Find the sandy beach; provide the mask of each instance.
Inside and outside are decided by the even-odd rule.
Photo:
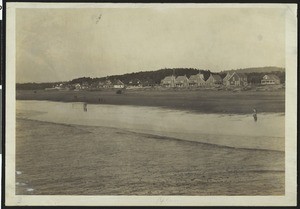
[[[148,134],[137,133],[115,128],[89,126],[67,125],[17,118],[16,137],[16,194],[21,195],[284,195],[284,152],[279,151],[233,148],[197,142],[193,142]]]
[[[192,111],[202,113],[215,113],[238,114],[251,114],[255,107],[259,113],[283,113],[285,110],[285,93],[284,89],[280,89],[272,91],[243,91],[239,92],[210,90],[210,89],[201,88],[199,89],[159,89],[126,90],[121,94],[116,94],[116,89],[106,89],[99,91],[68,91],[22,90],[16,91],[16,100],[39,100],[65,102],[85,102],[89,104],[129,105],[136,106],[161,107],[172,109]]]

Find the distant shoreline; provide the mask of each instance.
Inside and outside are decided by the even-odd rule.
[[[156,107],[161,107],[173,109],[193,111],[204,113],[244,114],[252,114],[253,108],[254,108],[260,113],[285,113],[285,91],[281,89],[274,91],[242,91],[238,92],[209,90],[167,90],[161,91],[149,89],[147,90],[123,90],[121,94],[116,94],[117,89],[112,90],[92,91],[65,91],[25,90],[17,90],[16,95],[16,100],[39,100],[63,102],[85,102],[89,104],[100,104],[123,105],[145,106]]]

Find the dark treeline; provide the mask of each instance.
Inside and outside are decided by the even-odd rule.
[[[283,72],[285,72],[285,68],[276,67],[272,66],[268,66],[264,67],[248,68],[242,68],[244,69],[238,68],[240,69],[234,69],[225,71],[221,71],[225,73],[230,72],[234,72],[243,73],[247,74],[245,73],[269,73],[278,71]]]
[[[232,72],[243,73],[246,75],[247,75],[248,82],[254,84],[260,84],[262,79],[264,75],[269,74],[273,74],[278,76],[279,78],[281,83],[285,83],[285,68],[275,67],[271,66],[267,66],[265,67],[252,68],[234,69],[220,72],[221,77],[224,78],[228,72]]]
[[[210,70],[202,70],[191,68],[164,68],[166,69],[162,69],[155,71],[146,71],[142,72],[130,73],[122,75],[111,76],[107,78],[112,80],[117,79],[121,80],[124,84],[129,84],[130,81],[134,81],[138,80],[139,81],[143,84],[149,84],[151,85],[156,84],[160,84],[162,79],[163,79],[167,76],[175,75],[176,76],[182,76],[186,75],[188,78],[192,75],[198,74],[199,72],[202,73],[208,78],[210,74]]]
[[[91,85],[93,83],[98,82],[102,79],[100,78],[96,78],[84,77],[80,77],[82,78],[77,78],[72,80],[66,83],[73,84],[78,84],[76,83],[82,84],[87,83]]]
[[[245,73],[247,76],[248,83],[257,84],[261,83],[261,81],[264,75],[268,74],[272,74],[278,76],[280,80],[281,83],[285,83],[285,72],[280,71],[277,71],[268,73],[260,72],[255,72],[249,73]]]
[[[52,83],[48,82],[50,83],[28,83],[16,84],[16,89],[19,90],[36,90],[48,88],[51,88],[56,85],[60,84],[60,82],[54,82]]]
[[[97,85],[101,80],[102,82],[108,79],[112,81],[115,80],[121,80],[125,85],[132,84],[153,85],[161,84],[161,80],[167,76],[175,75],[176,76],[182,76],[186,75],[188,78],[192,75],[198,74],[199,72],[203,74],[206,81],[211,74],[219,74],[223,78],[226,76],[227,72],[233,72],[231,71],[223,71],[219,73],[213,73],[208,70],[204,70],[192,68],[166,68],[155,71],[144,71],[124,74],[122,75],[116,75],[98,78],[84,77],[74,79],[70,81],[63,82],[43,83],[31,83],[17,84],[16,88],[20,90],[37,90],[41,89],[50,88],[62,83],[66,85],[73,85],[79,83],[79,84]],[[277,75],[280,79],[281,83],[285,83],[285,73],[283,69],[273,67],[273,68],[268,67],[266,70],[268,72],[264,72],[262,67],[260,72],[258,72],[257,68],[238,69],[237,72],[241,72],[246,74],[248,78],[248,82],[254,84],[260,84],[261,80],[265,74],[273,74]],[[251,72],[249,69],[253,70],[255,72]],[[273,69],[275,71],[270,71]]]

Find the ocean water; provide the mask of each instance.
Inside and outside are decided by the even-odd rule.
[[[258,120],[256,123],[251,115],[225,114],[207,114],[156,107],[147,107],[120,105],[87,104],[87,111],[84,111],[84,107],[83,103],[69,103],[45,101],[17,101],[17,117],[47,122],[75,125],[97,126],[118,128],[139,133],[151,134],[160,136],[176,138],[181,140],[194,141],[239,148],[277,150],[284,151],[285,135],[285,115],[282,113],[258,113]]]

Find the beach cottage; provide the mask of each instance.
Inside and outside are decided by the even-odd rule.
[[[113,86],[112,82],[109,80],[105,80],[103,83],[103,88],[112,88]]]
[[[166,77],[162,80],[161,81],[161,85],[165,87],[175,87],[175,77],[173,74],[172,76],[168,76]]]
[[[129,82],[129,86],[136,87],[141,87],[142,85],[141,86],[141,81],[140,80],[135,78],[135,79],[130,80]]]
[[[189,80],[186,75],[182,76],[178,76],[175,80],[175,86],[178,87],[188,87],[189,85]]]
[[[269,74],[271,75],[265,75],[261,81],[261,84],[264,85],[269,85],[280,84],[280,80],[279,77],[273,74]]]
[[[216,74],[210,74],[209,78],[206,80],[206,85],[218,85],[222,84],[222,79],[220,75]]]
[[[193,75],[190,76],[189,81],[189,86],[201,86],[205,85],[204,75],[200,73],[199,74]]]
[[[222,82],[223,82],[224,85],[227,85],[227,82],[231,76],[232,76],[234,72],[228,72],[225,77],[224,77]]]
[[[227,73],[227,74],[223,80],[223,84],[227,86],[246,86],[248,84],[247,80],[247,76],[244,74],[243,73],[231,72],[232,73]]]
[[[89,89],[90,87],[89,83],[87,82],[83,82],[81,86],[82,89]]]
[[[99,88],[103,88],[105,84],[103,81],[99,81],[98,85],[96,86]]]
[[[124,88],[124,83],[118,79],[116,80],[114,80],[113,84],[113,88]]]
[[[77,84],[74,84],[74,91],[78,91],[82,88],[80,84],[79,83],[75,83]]]

